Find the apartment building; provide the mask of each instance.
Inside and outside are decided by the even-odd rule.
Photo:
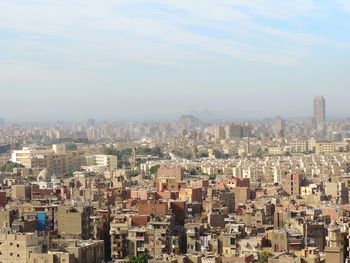
[[[56,251],[64,251],[74,256],[74,263],[84,263],[88,262],[101,263],[105,262],[104,259],[104,240],[88,240],[66,239],[51,239],[49,246],[49,253]]]
[[[106,167],[106,169],[110,170],[117,169],[117,156],[113,155],[109,155],[97,154],[99,155],[94,155],[86,156],[86,164],[89,166],[102,166]]]
[[[130,255],[134,255],[135,256],[140,255],[140,254],[145,252],[146,250],[145,246],[147,242],[147,229],[144,227],[138,227],[136,228],[132,228],[128,230],[128,251]]]
[[[36,253],[40,252],[41,248],[38,235],[35,233],[13,233],[9,230],[5,229],[7,230],[3,230],[0,234],[0,262],[10,262],[23,263],[27,263],[29,259],[31,253]]]
[[[12,151],[12,155],[11,162],[19,163],[23,165],[27,168],[33,168],[46,169],[50,171],[54,175],[58,175],[66,173],[70,173],[79,170],[81,166],[85,165],[86,161],[85,156],[77,152],[67,152],[65,144],[54,144],[51,149],[37,147],[35,146],[23,147],[22,150],[16,150]]]
[[[79,206],[75,207],[71,206],[59,206],[58,209],[57,215],[58,233],[65,237],[74,238],[89,239],[90,233],[90,226],[91,220],[90,218],[93,214],[93,210],[92,206]]]
[[[303,140],[299,139],[301,140],[293,140],[290,142],[291,152],[294,153],[303,153],[308,151],[308,140]]]
[[[290,173],[286,175],[285,175],[282,180],[283,180],[282,185],[284,191],[289,195],[300,195],[301,191],[300,193],[301,187],[302,177],[300,174],[296,174]]]

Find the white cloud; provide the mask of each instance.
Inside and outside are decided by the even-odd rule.
[[[116,1],[108,0],[103,1],[95,0],[62,0],[58,1],[48,0],[27,1],[23,0],[0,1],[0,31],[7,31],[18,35],[7,42],[3,40],[1,45],[5,46],[16,59],[32,59],[37,58],[50,64],[64,62],[82,66],[89,65],[99,68],[116,62],[120,59],[145,63],[182,66],[192,59],[206,59],[217,55],[230,57],[234,59],[284,65],[294,65],[307,53],[302,45],[322,45],[330,47],[342,47],[341,43],[334,42],[308,32],[292,32],[254,21],[256,16],[279,20],[291,20],[301,16],[308,16],[314,8],[314,2],[310,0],[292,0],[288,1],[270,0],[247,1],[243,0],[219,0],[215,1],[203,0],[120,0]],[[256,45],[263,35],[280,48],[273,50],[265,50]],[[289,52],[296,49],[300,46],[300,52]],[[282,45],[277,43],[283,41]]]
[[[335,0],[339,5],[340,3],[340,6],[345,10],[343,11],[350,12],[350,1],[348,0]]]

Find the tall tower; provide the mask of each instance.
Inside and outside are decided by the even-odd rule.
[[[274,121],[273,130],[273,131],[276,136],[280,136],[283,137],[284,135],[285,130],[286,128],[286,124],[285,120],[283,120],[280,116],[276,116]]]
[[[316,96],[314,99],[313,103],[314,111],[314,117],[315,123],[317,128],[322,127],[324,123],[326,120],[326,104],[325,100],[323,96]]]

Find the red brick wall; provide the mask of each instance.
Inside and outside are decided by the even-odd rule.
[[[0,207],[2,207],[6,206],[7,202],[8,202],[7,199],[6,192],[0,192]]]

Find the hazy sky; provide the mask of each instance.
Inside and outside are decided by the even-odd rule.
[[[0,115],[8,119],[81,119],[92,117],[99,119],[158,119],[173,118],[179,114],[208,109],[217,117],[234,118],[273,116],[277,114],[284,116],[304,116],[312,114],[312,97],[322,93],[326,98],[329,115],[350,115],[349,91],[350,87],[350,0],[147,0],[0,0]]]

